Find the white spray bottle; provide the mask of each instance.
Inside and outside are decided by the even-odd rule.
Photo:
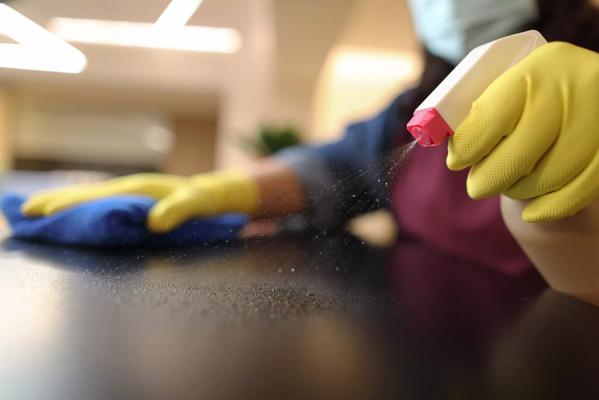
[[[535,223],[522,222],[521,213],[527,202],[518,201],[501,196],[501,209],[504,221],[514,237],[548,283],[553,289],[599,305],[599,202],[588,207],[575,216],[558,221]],[[538,31],[529,31],[506,37],[479,47],[471,51],[466,57],[417,109],[408,125],[408,129],[417,142],[426,147],[434,147],[443,143],[452,135],[469,113],[472,104],[494,80],[538,48],[547,43]]]
[[[467,116],[474,101],[480,97],[489,85],[505,72],[547,42],[539,32],[533,30],[508,36],[478,47],[471,51],[463,60],[423,102],[416,110],[413,117],[407,127],[411,134],[422,146],[429,147],[438,146],[454,133],[461,123]]]

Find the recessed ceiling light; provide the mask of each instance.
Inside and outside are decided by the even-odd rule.
[[[184,27],[202,4],[204,0],[172,0],[162,14],[155,23],[155,27],[161,29],[176,29]]]
[[[237,52],[241,46],[241,36],[237,30],[226,28],[195,26],[186,26],[189,20],[201,5],[204,0],[172,0],[165,10],[155,23],[69,18],[53,18],[48,26],[51,31],[63,39],[71,42],[125,46],[192,51],[200,52],[233,53]]]
[[[218,28],[195,26],[186,26],[182,28],[167,31],[156,28],[154,24],[148,23],[86,19],[60,18],[55,18],[48,24],[49,29],[61,38],[70,42],[165,49],[170,49],[203,52],[234,53],[240,48],[241,38],[237,30],[226,28]]]
[[[85,55],[72,46],[42,27],[6,5],[0,3],[0,32],[18,43],[0,43],[0,67],[5,68],[71,73],[80,73],[85,69],[87,62]]]

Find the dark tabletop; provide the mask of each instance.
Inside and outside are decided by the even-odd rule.
[[[536,274],[516,278],[503,276],[420,243],[403,239],[392,249],[375,249],[349,235],[339,234],[327,236],[315,233],[302,237],[257,238],[241,242],[159,251],[140,249],[123,252],[105,252],[29,243],[6,238],[0,251],[0,399],[8,399],[266,399],[582,399],[599,397],[599,311],[594,307],[547,289]]]
[[[599,309],[548,289],[536,273],[520,277],[507,277],[404,237],[390,249],[376,249],[347,234],[309,234],[248,239],[244,241],[166,250],[136,249],[118,252],[64,247],[14,240],[0,233],[0,400],[200,399],[599,399]],[[40,188],[97,179],[89,174],[16,172],[0,175],[0,190],[26,193]]]

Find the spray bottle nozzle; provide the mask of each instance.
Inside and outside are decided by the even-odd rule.
[[[424,147],[433,147],[436,145],[435,144],[432,139],[428,136],[420,126],[414,126],[409,130],[412,136],[413,136],[417,143]]]
[[[431,108],[416,111],[413,117],[407,125],[407,129],[420,145],[424,147],[435,147],[441,144],[449,137],[453,135],[453,131],[436,109]]]

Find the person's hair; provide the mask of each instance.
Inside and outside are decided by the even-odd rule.
[[[546,37],[548,41],[564,41],[592,50],[599,52],[599,8],[591,3],[590,0],[537,0],[539,7],[539,19],[533,24],[533,28],[537,29]]]

